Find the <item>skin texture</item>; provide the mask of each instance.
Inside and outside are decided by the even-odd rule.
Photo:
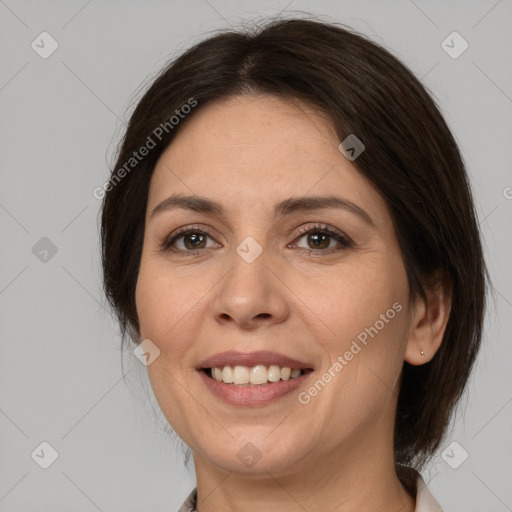
[[[196,112],[159,159],[150,186],[143,251],[135,298],[143,339],[150,339],[162,353],[147,369],[156,398],[170,425],[193,451],[199,499],[198,511],[339,511],[368,510],[413,512],[416,500],[405,492],[393,469],[393,426],[403,360],[415,365],[428,362],[439,348],[449,312],[449,299],[442,289],[428,293],[428,301],[409,302],[407,277],[392,221],[383,198],[338,149],[339,141],[329,120],[306,105],[266,95],[244,95],[208,105]],[[308,363],[315,371],[298,390],[267,405],[253,408],[239,407],[222,402],[207,389],[195,367],[208,356],[229,350],[248,351],[272,350]],[[306,390],[346,352],[359,333],[372,326],[397,302],[402,308],[320,392],[305,405],[299,402],[297,393]],[[307,195],[335,195],[355,203],[369,215],[374,227],[350,211],[328,208],[273,218],[274,203]],[[150,216],[155,206],[172,194],[200,195],[220,203],[226,211],[224,218],[177,208]],[[159,244],[184,225],[211,232],[196,248],[182,237],[174,242],[175,251],[159,252]],[[343,232],[353,243],[345,248],[331,236],[312,254],[316,242],[299,230],[319,225]],[[264,251],[253,263],[246,263],[235,250],[247,236],[253,237]],[[236,455],[248,441],[255,445],[262,458],[250,469]]]

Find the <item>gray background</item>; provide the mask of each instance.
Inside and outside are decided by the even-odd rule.
[[[475,373],[444,448],[455,440],[470,456],[455,470],[446,461],[461,460],[461,448],[448,448],[449,457],[439,455],[424,476],[446,512],[500,512],[512,510],[512,398],[511,373],[512,288],[511,263],[512,162],[512,1],[311,1],[267,0],[263,1],[193,0],[189,2],[136,1],[36,1],[0,0],[1,65],[0,70],[0,139],[2,143],[0,205],[2,244],[0,267],[1,354],[0,369],[0,511],[175,511],[194,485],[193,470],[187,472],[181,460],[181,446],[171,438],[150,392],[144,366],[129,353],[125,357],[126,380],[121,377],[118,327],[105,310],[100,281],[97,217],[100,203],[91,193],[108,178],[108,169],[138,86],[172,57],[211,31],[264,15],[291,15],[302,9],[347,24],[367,34],[402,59],[434,94],[463,152],[474,189],[490,269],[497,292],[488,312],[484,343]],[[446,53],[440,43],[455,30],[469,43],[469,48],[456,60]],[[49,32],[60,47],[45,60],[30,47],[43,30]],[[45,440],[60,454],[48,469],[42,469],[30,455]],[[57,249],[56,254],[40,252],[49,246],[46,236]]]

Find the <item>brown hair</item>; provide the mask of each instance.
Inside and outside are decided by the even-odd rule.
[[[463,392],[480,345],[488,277],[483,257],[479,229],[465,167],[456,142],[431,96],[411,71],[388,51],[347,27],[338,24],[299,19],[273,20],[257,30],[226,31],[212,36],[187,50],[160,73],[138,103],[129,122],[102,206],[101,232],[103,273],[105,293],[119,320],[123,340],[128,332],[133,341],[140,340],[135,300],[135,290],[142,248],[149,183],[157,160],[179,130],[200,109],[211,102],[238,94],[265,93],[306,102],[327,115],[333,121],[340,142],[353,133],[365,144],[366,150],[352,163],[375,187],[385,199],[392,217],[407,271],[411,299],[424,295],[424,287],[434,285],[435,277],[444,276],[450,284],[453,296],[451,310],[442,345],[432,360],[424,365],[414,366],[404,363],[396,415],[394,443],[397,474],[408,491],[414,493],[416,476],[440,445],[455,407]],[[132,170],[113,183],[114,175],[150,137],[155,146]],[[168,120],[193,98],[198,104],[172,128]],[[166,123],[167,129],[154,132]]]

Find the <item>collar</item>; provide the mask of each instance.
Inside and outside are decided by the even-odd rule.
[[[417,486],[416,503],[415,512],[443,512],[439,504],[430,492],[428,488],[421,475],[417,476]]]
[[[417,476],[417,484],[416,505],[415,512],[443,512],[439,504],[430,492],[421,475]],[[195,512],[195,506],[197,495],[197,489],[193,489],[181,507],[177,512]]]

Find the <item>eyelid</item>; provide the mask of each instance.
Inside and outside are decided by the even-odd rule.
[[[324,233],[333,238],[344,248],[348,248],[354,245],[353,240],[343,232],[338,229],[323,223],[317,223],[314,225],[301,228],[298,234],[292,243],[294,244],[304,236],[308,234],[317,232]],[[309,251],[309,253],[328,254],[335,252],[339,252],[341,248],[319,249],[314,249],[298,248],[305,251]]]
[[[297,236],[301,236],[310,232],[319,231],[323,231],[333,235],[335,234],[350,240],[350,239],[345,233],[340,230],[329,225],[324,223],[319,222],[317,223],[313,223],[313,225],[304,226],[300,228]]]
[[[353,246],[353,241],[343,232],[338,229],[323,223],[309,223],[309,225],[301,227],[294,239],[287,247],[291,245],[295,246],[296,242],[309,233],[322,232],[335,239],[341,247],[325,249],[308,249],[299,247],[299,251],[306,251],[310,254],[330,254]],[[217,244],[218,244],[211,228],[195,224],[187,226],[180,227],[164,238],[159,244],[159,251],[164,253],[173,252],[176,254],[186,254],[192,256],[212,248],[205,248],[194,251],[175,250],[171,249],[173,243],[178,239],[189,233],[196,233],[203,234],[211,238]],[[288,235],[289,237],[294,230],[291,230]]]
[[[192,225],[180,227],[175,230],[158,242],[159,251],[165,253],[169,252],[182,253],[189,253],[191,254],[195,251],[184,251],[180,250],[172,251],[171,246],[178,238],[183,236],[189,233],[199,233],[204,234],[208,236],[213,240],[215,240],[212,229],[207,226],[203,226],[195,224],[197,225]]]

